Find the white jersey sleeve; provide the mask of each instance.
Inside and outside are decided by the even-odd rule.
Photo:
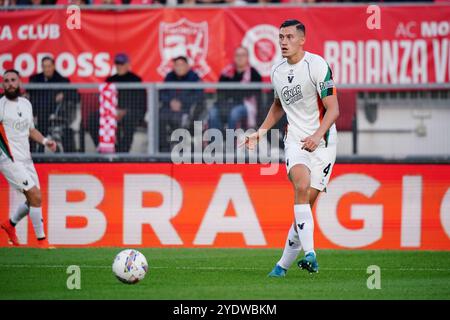
[[[30,109],[29,113],[30,119],[29,117],[30,125],[30,130],[35,128],[33,112],[33,110],[31,102],[29,100],[25,99],[28,105],[29,105],[29,109]]]
[[[336,95],[336,88],[333,80],[332,73],[331,69],[327,63],[321,56],[315,55],[314,58],[314,63],[312,63],[312,77],[315,82],[316,90],[318,94],[321,99],[331,95]]]
[[[276,89],[273,83],[273,77],[276,66],[276,65],[277,64],[273,65],[271,69],[270,76],[271,82],[274,87],[274,99],[278,99],[279,101],[279,97]]]
[[[6,97],[5,99],[1,98],[3,99],[0,99],[0,124],[3,121],[4,117],[6,101]]]

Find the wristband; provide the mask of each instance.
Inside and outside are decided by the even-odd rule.
[[[45,146],[47,144],[48,140],[49,139],[45,138],[42,140],[42,144]]]

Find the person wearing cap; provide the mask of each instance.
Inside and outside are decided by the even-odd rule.
[[[143,120],[146,109],[146,91],[143,89],[118,89],[118,111],[117,116],[118,124],[116,152],[129,152],[132,144],[134,132],[136,128]],[[106,79],[106,82],[122,83],[137,82],[142,82],[141,78],[130,70],[130,60],[127,54],[123,53],[117,53],[114,59],[116,73]]]

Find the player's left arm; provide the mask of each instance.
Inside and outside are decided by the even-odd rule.
[[[35,128],[30,128],[30,133],[29,135],[30,139],[47,147],[53,152],[57,151],[56,150],[57,145],[56,142],[50,139],[44,137],[40,131]]]
[[[33,109],[31,103],[27,103],[30,109],[30,115],[31,115],[29,119],[30,122],[29,137],[32,140],[49,148],[52,152],[56,151],[57,146],[56,142],[43,136],[41,132],[37,129],[35,127],[34,122]]]
[[[339,116],[339,107],[337,97],[336,95],[331,95],[322,99],[322,101],[326,110],[324,117],[321,122],[320,126],[313,135],[306,138],[301,141],[304,142],[302,149],[305,149],[311,152],[315,150],[326,133],[335,122]]]
[[[323,59],[323,62],[318,71],[316,71],[317,91],[326,111],[319,127],[313,135],[309,136],[302,140],[303,144],[302,149],[312,152],[317,148],[321,140],[330,128],[339,117],[339,106],[336,93],[336,88],[333,81],[331,69]]]

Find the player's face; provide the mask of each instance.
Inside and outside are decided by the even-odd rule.
[[[290,57],[297,54],[303,45],[305,41],[304,35],[302,31],[297,30],[295,26],[288,26],[290,27],[281,28],[279,34],[279,42],[281,50],[282,56],[286,58]]]
[[[5,96],[9,99],[13,99],[17,98],[20,94],[20,80],[16,73],[10,72],[5,75],[4,74],[3,83],[3,87],[5,94]]]

